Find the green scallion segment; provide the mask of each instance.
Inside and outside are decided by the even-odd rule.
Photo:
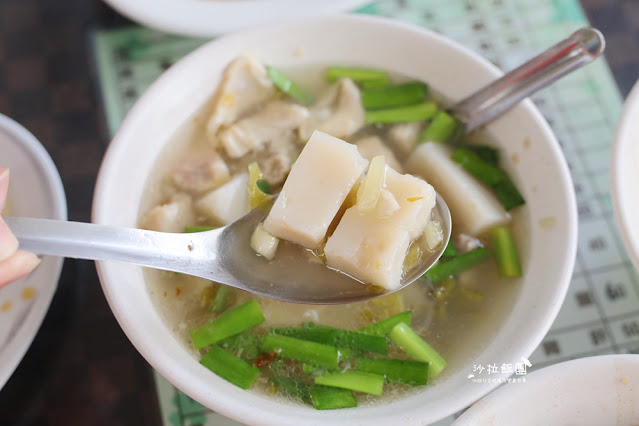
[[[360,333],[371,334],[371,335],[382,336],[386,337],[397,323],[402,322],[410,325],[412,320],[412,311],[405,311],[365,327],[359,330]]]
[[[411,105],[422,102],[428,91],[428,85],[420,82],[410,82],[403,84],[389,86],[365,88],[362,92],[362,104],[366,110],[371,110],[404,106]]]
[[[227,307],[229,303],[229,300],[233,292],[233,288],[232,287],[220,284],[218,287],[218,290],[215,296],[210,312],[213,313],[218,313],[224,311]]]
[[[348,371],[324,374],[315,377],[315,384],[335,387],[353,390],[380,396],[383,390],[384,380],[384,376],[377,374],[362,371],[352,370],[346,370]]]
[[[491,255],[490,251],[482,247],[479,247],[448,260],[443,262],[439,262],[428,270],[424,275],[434,283],[438,283],[451,276],[455,276],[464,271],[471,268],[485,260]]]
[[[418,361],[430,363],[429,370],[429,380],[437,377],[447,364],[445,360],[429,345],[407,325],[404,323],[398,323],[393,329],[390,334],[391,340],[396,344],[410,357]]]
[[[459,148],[452,154],[451,158],[477,179],[487,185],[493,187],[503,179],[505,174],[502,170],[492,165],[485,161],[475,153],[465,148]]]
[[[317,385],[309,387],[309,392],[312,403],[317,410],[323,410],[356,407],[357,403],[352,391],[346,389]]]
[[[260,374],[259,368],[253,366],[241,359],[221,348],[215,345],[202,359],[200,363],[224,379],[234,384],[243,389],[248,389]]]
[[[525,204],[525,200],[512,181],[508,176],[504,176],[502,180],[493,186],[493,190],[497,198],[506,210],[510,210],[521,205]]]
[[[513,236],[511,231],[508,227],[500,226],[491,229],[491,237],[499,272],[502,277],[522,277],[522,272],[519,257]]]
[[[327,82],[332,83],[342,78],[349,78],[355,82],[360,84],[365,87],[374,87],[387,85],[389,80],[387,72],[379,70],[333,66],[327,68],[326,77]]]
[[[302,381],[294,379],[290,377],[286,377],[277,375],[273,375],[268,378],[275,386],[283,390],[287,393],[304,401],[305,402],[311,402],[309,390],[310,385]]]
[[[272,82],[282,91],[294,99],[304,104],[310,104],[312,100],[311,94],[293,82],[278,70],[270,66],[266,66],[267,73]]]
[[[357,359],[356,370],[378,374],[384,376],[386,382],[393,383],[400,383],[415,386],[425,385],[428,383],[429,363],[420,361],[403,360],[393,359],[377,358],[361,357]]]
[[[272,329],[274,333],[316,342],[336,347],[341,349],[344,348],[364,352],[370,352],[385,355],[387,352],[387,346],[386,339],[382,337],[361,332],[342,329],[311,323],[304,323],[301,328],[289,327]]]
[[[267,334],[262,338],[261,348],[262,352],[277,352],[281,357],[315,365],[329,369],[336,369],[338,365],[339,353],[337,348],[330,346],[318,343],[275,334]]]
[[[455,161],[460,164],[463,168],[473,176],[485,184],[491,187],[497,198],[506,210],[510,210],[521,205],[525,204],[525,200],[506,173],[495,165],[481,157],[478,153],[473,151],[470,147],[463,147],[455,151],[451,157]]]
[[[461,133],[462,125],[459,121],[445,111],[439,110],[427,127],[423,131],[420,136],[420,142],[438,142],[443,143],[453,139]]]
[[[270,185],[268,181],[263,179],[259,179],[258,181],[257,179],[256,185],[263,193],[267,194],[271,194],[271,190]]]
[[[448,243],[442,254],[442,257],[454,257],[458,255],[459,253],[451,239]]]
[[[214,344],[228,337],[238,334],[263,322],[265,319],[258,303],[255,299],[253,299],[224,313],[212,321],[201,326],[195,329],[190,332],[190,337],[195,347],[198,349]]]
[[[392,123],[416,121],[422,121],[430,119],[437,113],[437,105],[431,101],[427,101],[415,105],[369,111],[365,112],[365,121],[368,123]]]
[[[261,338],[256,332],[246,331],[245,332],[229,337],[218,342],[218,346],[223,348],[248,362],[253,363],[257,358],[260,353],[260,346]]]
[[[500,155],[499,150],[491,146],[483,145],[466,145],[465,148],[473,152],[477,155],[483,160],[492,165],[498,168]]]
[[[216,227],[212,226],[186,226],[184,230],[185,233],[193,233],[204,232],[216,229]]]

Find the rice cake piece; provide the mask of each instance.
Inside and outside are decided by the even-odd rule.
[[[403,262],[411,242],[422,234],[430,217],[432,209],[435,204],[435,192],[431,185],[420,179],[410,175],[401,175],[387,166],[385,190],[392,194],[399,207],[390,216],[386,216],[379,210],[384,208],[384,203],[378,202],[375,209],[361,214],[356,205],[347,210],[324,248],[327,265],[342,271],[361,280],[366,283],[378,285],[388,289],[393,289],[400,286]]]
[[[327,230],[351,189],[366,169],[368,161],[361,156],[354,145],[319,131],[315,131],[294,164],[280,194],[265,221],[263,227],[269,234],[314,250],[320,246],[326,235]]]
[[[198,200],[195,206],[198,212],[224,225],[230,224],[245,215],[250,209],[249,205],[248,184],[249,178],[247,172],[236,176],[228,182],[218,188],[211,191]]]
[[[451,159],[452,150],[443,144],[435,142],[428,142],[418,146],[412,154],[406,165],[407,170],[420,176],[431,182],[446,201],[450,209],[453,222],[458,232],[467,233],[475,238],[496,226],[505,225],[510,221],[510,217],[490,190],[466,171],[462,166]]]

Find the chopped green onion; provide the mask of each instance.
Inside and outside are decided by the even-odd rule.
[[[246,331],[242,333],[229,337],[218,342],[218,346],[220,346],[232,353],[248,362],[253,363],[257,358],[260,352],[260,347],[261,337],[255,332]]]
[[[482,159],[475,153],[465,148],[459,148],[452,154],[451,158],[460,165],[473,176],[488,186],[493,187],[504,178],[504,172],[500,169],[490,164]]]
[[[437,113],[437,105],[431,101],[427,101],[415,105],[409,106],[369,111],[365,112],[365,121],[368,123],[391,123],[417,121],[423,121],[431,118]]]
[[[455,276],[464,271],[471,268],[490,257],[490,251],[482,247],[479,247],[444,262],[439,262],[428,270],[424,275],[435,284],[451,276]]]
[[[362,371],[352,370],[346,370],[348,371],[323,374],[315,377],[315,384],[335,387],[353,390],[380,396],[383,390],[384,376],[377,374]]]
[[[272,82],[282,91],[294,99],[304,104],[309,104],[312,102],[312,98],[310,94],[300,86],[293,82],[278,70],[270,66],[266,66],[267,73]]]
[[[504,176],[504,178],[494,186],[493,185],[493,190],[497,198],[506,210],[510,210],[521,205],[525,204],[525,200],[512,181],[508,176]]]
[[[481,159],[494,166],[498,168],[500,155],[499,150],[491,146],[483,145],[465,145],[465,148],[473,152],[478,155]]]
[[[302,362],[316,365],[330,369],[336,369],[338,365],[339,353],[336,347],[276,334],[267,334],[262,338],[261,349],[264,352],[277,352],[280,357],[296,360]]]
[[[439,110],[427,127],[422,132],[419,139],[420,143],[427,142],[437,142],[442,143],[450,141],[460,135],[463,129],[463,125],[456,119],[445,111]]]
[[[224,313],[209,323],[206,323],[190,332],[190,337],[195,347],[198,349],[214,344],[226,338],[240,333],[261,323],[265,320],[264,316],[257,301],[253,299]]]
[[[382,86],[388,84],[388,74],[384,71],[358,68],[340,67],[333,66],[327,68],[326,77],[327,82],[332,83],[341,78],[349,78],[355,82],[361,84],[365,87]]]
[[[333,387],[316,385],[310,386],[309,391],[310,397],[314,406],[318,410],[323,410],[345,408],[356,407],[357,405],[356,399],[350,390]]]
[[[309,390],[310,385],[302,381],[294,379],[290,377],[285,377],[277,375],[272,375],[269,379],[274,385],[283,390],[287,393],[302,400],[306,402],[311,402]]]
[[[400,383],[415,386],[426,385],[428,381],[429,363],[420,361],[403,360],[393,359],[377,358],[361,357],[357,359],[356,370],[378,374],[384,376],[386,382],[393,383]]]
[[[494,249],[499,272],[502,277],[522,277],[522,271],[517,250],[511,230],[509,228],[502,226],[491,228],[491,237]]]
[[[212,371],[219,376],[243,389],[248,389],[260,374],[259,368],[253,366],[241,359],[221,348],[217,346],[213,346],[207,354],[202,359],[200,363]]]
[[[406,323],[410,325],[412,320],[412,311],[405,311],[365,327],[359,330],[362,333],[374,335],[379,336],[387,336],[395,325],[400,322]]]
[[[404,323],[398,323],[393,329],[390,334],[391,340],[400,347],[410,357],[418,361],[430,363],[429,370],[429,380],[437,377],[447,364],[445,360],[429,345],[407,325]]]
[[[365,88],[362,92],[362,104],[366,110],[370,110],[395,107],[410,105],[422,102],[428,91],[428,85],[421,82],[412,82],[403,84],[391,86],[375,87]]]
[[[259,179],[258,181],[257,179],[256,185],[263,193],[267,194],[271,194],[271,190],[270,185],[268,181],[264,179]]]
[[[446,247],[443,252],[441,257],[454,257],[458,255],[459,253],[454,244],[450,239]]]
[[[230,297],[234,291],[232,287],[220,284],[211,308],[210,313],[218,313],[223,311],[228,307]]]
[[[204,232],[216,229],[218,227],[210,226],[186,226],[184,230],[185,233],[193,233]]]
[[[289,327],[271,330],[275,333],[337,347],[342,351],[342,348],[351,349],[364,352],[370,352],[385,355],[387,352],[387,345],[386,340],[382,337],[362,332],[347,330],[311,323],[303,323],[302,328]]]

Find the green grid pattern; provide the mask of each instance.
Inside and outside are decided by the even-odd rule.
[[[609,185],[609,163],[612,137],[622,106],[622,99],[605,60],[599,60],[534,96],[533,100],[540,109],[555,132],[569,164],[575,184],[579,213],[579,245],[574,276],[565,302],[551,330],[531,358],[533,369],[582,356],[608,353],[639,352],[639,280],[624,249],[614,220]],[[381,0],[359,9],[357,13],[385,16],[434,30],[460,42],[484,56],[504,70],[513,68],[588,23],[580,4],[573,0]],[[168,35],[147,29],[136,27],[95,33],[94,39],[95,55],[108,127],[112,135],[124,116],[140,94],[170,65],[205,41]],[[156,372],[157,389],[165,425],[236,425],[240,424],[212,412],[177,390]],[[450,425],[454,416],[437,423]]]

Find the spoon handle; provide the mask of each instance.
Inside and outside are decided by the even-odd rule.
[[[194,264],[205,261],[211,266],[215,260],[215,256],[203,249],[201,242],[202,236],[190,234],[175,234],[96,224],[21,217],[5,217],[7,224],[18,240],[22,249],[45,255],[52,255],[84,259],[121,261],[150,267],[187,273],[194,269]],[[210,230],[207,234],[207,244],[215,244],[219,232]]]
[[[465,123],[467,132],[479,127],[495,118],[531,94],[547,86],[565,75],[597,58],[603,51],[605,47],[605,41],[601,32],[593,28],[583,28],[576,31],[570,36],[477,92],[471,96],[461,101],[452,108],[456,117]]]

